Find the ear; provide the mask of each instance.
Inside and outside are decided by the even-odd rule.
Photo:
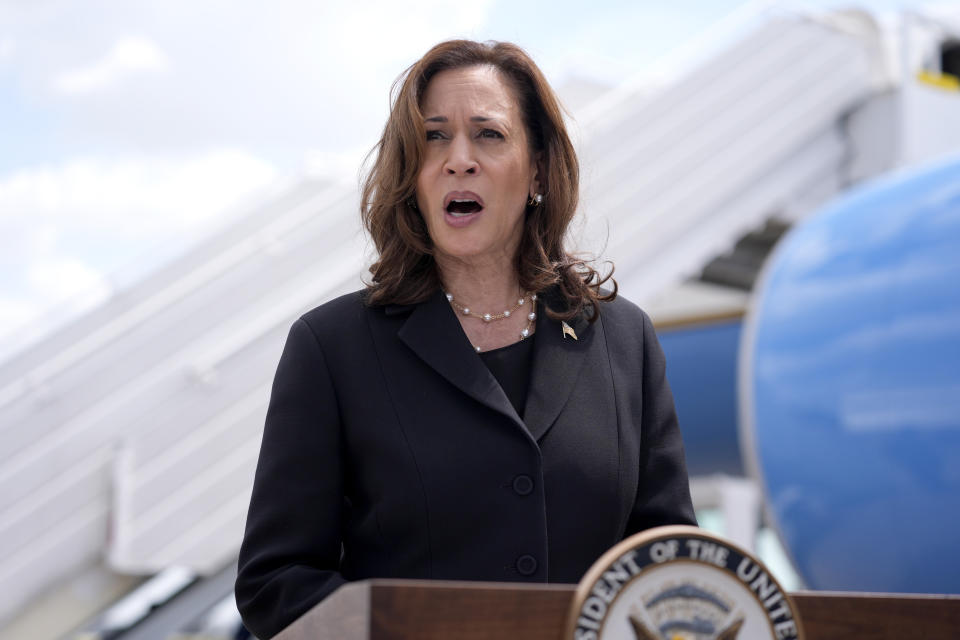
[[[528,190],[528,196],[532,196],[538,193],[543,193],[544,182],[540,177],[545,175],[543,169],[543,152],[536,152],[531,160],[532,165],[531,178],[530,184]]]

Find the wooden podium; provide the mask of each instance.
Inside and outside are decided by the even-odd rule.
[[[346,584],[276,636],[277,640],[491,640],[495,639],[540,640],[562,640],[564,622],[575,590],[575,585],[531,585],[511,583],[450,582],[400,580],[372,580]],[[960,596],[806,592],[792,592],[808,640],[905,640],[915,638],[925,640],[954,640],[960,637]]]

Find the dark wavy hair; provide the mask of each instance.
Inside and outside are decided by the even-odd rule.
[[[561,105],[539,68],[521,48],[511,43],[450,40],[434,46],[395,81],[391,93],[391,111],[380,140],[370,153],[375,158],[362,184],[361,210],[363,222],[380,256],[371,266],[366,299],[370,305],[412,304],[424,301],[441,286],[426,224],[415,204],[415,188],[423,159],[426,131],[420,105],[430,80],[440,71],[475,66],[494,66],[510,83],[521,110],[532,152],[540,157],[538,172],[543,199],[541,206],[527,206],[522,236],[516,258],[520,287],[526,291],[543,292],[553,289],[547,314],[555,319],[571,319],[586,309],[592,322],[599,312],[597,302],[615,299],[617,288],[611,270],[605,277],[592,267],[589,259],[568,254],[563,247],[567,229],[576,211],[579,194],[579,163],[564,125]],[[599,289],[608,281],[612,282],[612,292]]]

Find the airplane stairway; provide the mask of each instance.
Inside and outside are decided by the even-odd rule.
[[[583,209],[587,223],[584,236],[587,248],[605,248],[604,256],[614,262],[623,293],[642,305],[660,292],[698,273],[711,258],[726,251],[738,238],[784,210],[800,205],[808,209],[846,186],[846,164],[857,151],[844,129],[849,114],[889,87],[877,30],[868,16],[836,16],[833,20],[777,16],[660,92],[621,95],[591,111],[583,127],[586,144],[582,155],[585,166]]]

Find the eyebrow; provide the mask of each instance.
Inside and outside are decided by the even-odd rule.
[[[450,122],[446,116],[434,116],[426,119],[425,118],[425,122],[430,123],[445,123]],[[486,122],[493,121],[497,120],[497,118],[482,116],[474,116],[470,118],[470,122]]]

